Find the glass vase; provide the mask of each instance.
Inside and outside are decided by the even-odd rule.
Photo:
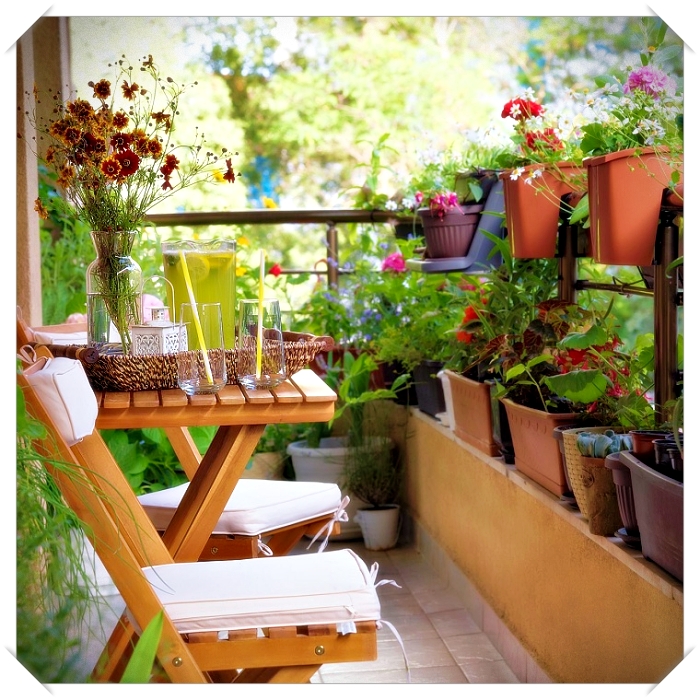
[[[89,264],[86,273],[88,335],[88,345],[97,349],[100,354],[129,354],[131,349],[131,326],[140,323],[140,301],[142,290],[142,273],[140,265],[130,256],[136,235],[135,231],[92,231],[91,235],[97,258]]]

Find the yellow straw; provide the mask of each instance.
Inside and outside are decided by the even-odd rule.
[[[259,285],[258,308],[257,346],[256,359],[256,378],[260,379],[262,372],[262,356],[263,334],[263,310],[264,288],[264,261],[265,255],[263,249],[260,252],[260,274]]]
[[[203,351],[203,358],[207,380],[213,385],[213,377],[209,361],[207,350],[201,325],[198,313],[198,309],[194,295],[192,284],[184,252],[181,248],[179,254],[183,270],[183,274],[191,305],[193,309],[195,326],[200,345]]]

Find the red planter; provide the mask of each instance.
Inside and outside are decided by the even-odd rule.
[[[490,385],[485,383],[472,380],[446,369],[445,373],[449,380],[453,405],[455,424],[454,433],[461,439],[490,456],[497,456],[501,453],[498,444],[494,441]]]
[[[419,209],[418,213],[421,217],[428,257],[432,259],[462,257],[466,255],[470,247],[479,222],[484,205],[480,204],[477,205],[461,205],[446,212],[442,218],[431,212],[429,208]]]
[[[564,162],[556,164],[556,169],[543,164],[526,166],[524,173],[515,180],[511,179],[509,171],[499,174],[504,186],[506,225],[512,255],[516,258],[552,258],[556,257],[558,225],[562,197],[573,192],[579,193],[585,189],[586,170],[571,163]],[[535,170],[542,170],[542,176],[532,179],[531,185],[526,182]]]
[[[596,262],[606,264],[645,266],[652,264],[663,192],[668,185],[674,168],[670,165],[651,148],[641,149],[630,149],[585,159],[583,164],[587,167],[590,219],[591,255]],[[681,157],[680,170],[682,175],[683,163]]]
[[[558,442],[553,436],[554,428],[575,421],[579,414],[573,413],[556,414],[521,406],[508,399],[501,399],[506,409],[515,455],[515,467],[552,493],[560,497],[568,491],[562,457]]]

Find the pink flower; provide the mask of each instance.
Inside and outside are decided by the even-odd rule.
[[[388,270],[396,272],[405,272],[407,269],[403,256],[399,252],[388,255],[387,257],[382,263],[381,270],[383,272]]]
[[[420,205],[422,203],[424,196],[422,192],[419,191],[415,193],[415,197],[416,203]]]
[[[634,70],[629,75],[627,81],[623,86],[623,93],[629,93],[639,89],[657,99],[664,93],[674,94],[676,89],[676,83],[672,78],[659,69],[653,66],[645,66]]]

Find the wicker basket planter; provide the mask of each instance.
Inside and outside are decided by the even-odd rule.
[[[580,432],[604,433],[607,429],[622,433],[622,429],[597,426],[567,429],[563,431],[564,450],[568,475],[581,514],[587,520],[593,534],[614,534],[615,530],[622,526],[615,487],[610,471],[604,467],[604,459],[601,459],[602,471],[596,470],[592,464],[585,466],[583,457],[576,444]],[[614,528],[610,530],[612,523],[616,523]],[[591,528],[591,518],[595,522]],[[607,494],[604,498],[601,493]]]

